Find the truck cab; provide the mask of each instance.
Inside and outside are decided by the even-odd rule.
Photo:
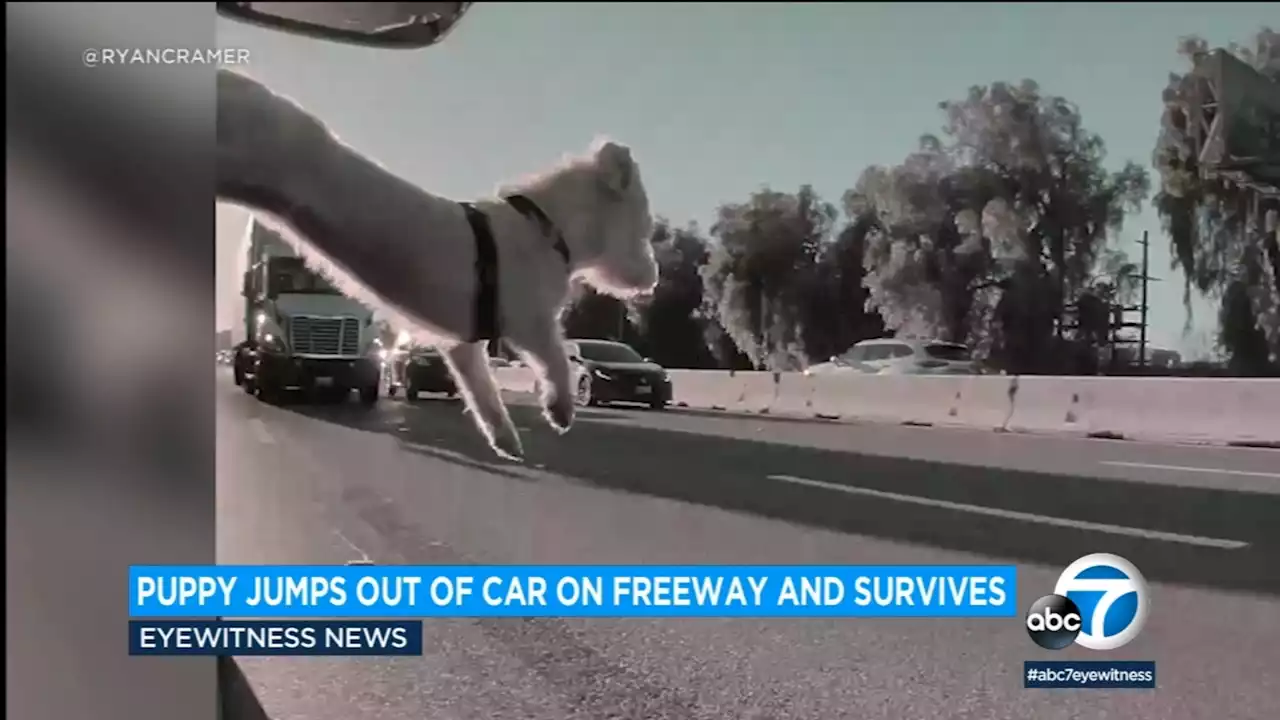
[[[244,272],[242,294],[245,299],[244,340],[235,350],[234,371],[236,382],[248,392],[264,399],[272,399],[285,392],[322,393],[338,399],[356,390],[365,405],[374,405],[379,397],[381,364],[372,310],[343,294],[324,277],[312,270],[276,233],[255,221],[251,223],[246,251],[249,268]]]

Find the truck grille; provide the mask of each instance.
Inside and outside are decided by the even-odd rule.
[[[359,354],[360,322],[358,318],[352,317],[327,318],[303,316],[294,316],[290,322],[290,344],[294,353],[300,354],[353,356]]]

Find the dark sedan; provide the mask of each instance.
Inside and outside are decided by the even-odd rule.
[[[441,393],[453,398],[457,393],[457,389],[449,370],[438,349],[428,346],[412,347],[399,355],[393,363],[392,385],[391,394],[394,395],[396,387],[403,387],[407,398],[410,402],[418,401],[420,392]]]
[[[598,405],[619,402],[643,403],[654,409],[664,409],[672,400],[672,385],[666,370],[659,365],[640,355],[628,345],[611,341],[582,339],[569,341],[568,346],[570,357],[579,369],[577,380],[577,400],[580,405]]]

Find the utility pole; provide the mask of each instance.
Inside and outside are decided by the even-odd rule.
[[[1149,233],[1145,230],[1141,241],[1142,251],[1142,276],[1141,293],[1139,353],[1139,368],[1145,370],[1147,363],[1147,357],[1146,353],[1147,345],[1148,317],[1149,310],[1148,305],[1148,288],[1150,280],[1149,271]]]
[[[767,318],[768,298],[761,289],[760,292],[759,318],[758,327],[758,333],[762,347],[761,358],[756,364],[756,369],[761,370],[768,369],[769,354],[772,350],[769,340],[770,329]]]

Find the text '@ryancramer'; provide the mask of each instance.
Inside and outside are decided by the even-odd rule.
[[[1148,661],[1027,661],[1025,665],[1024,688],[1047,689],[1150,689],[1156,687],[1156,676],[1155,663]]]
[[[85,67],[143,65],[245,65],[249,63],[250,51],[244,48],[216,48],[212,49],[192,48],[86,48],[81,55]]]

